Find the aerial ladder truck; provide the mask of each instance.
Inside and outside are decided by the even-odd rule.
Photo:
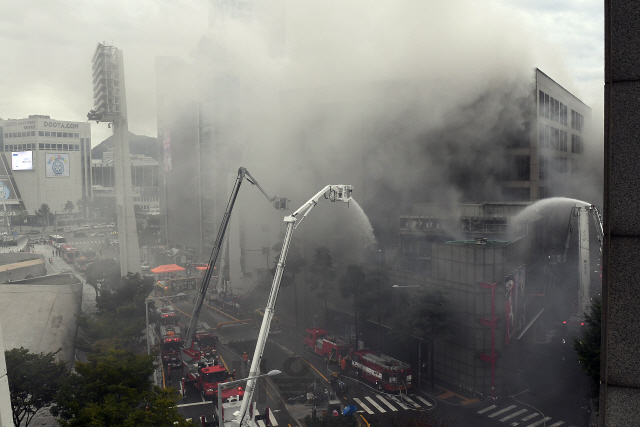
[[[227,407],[226,414],[232,414],[225,418],[225,407],[220,403],[218,408],[219,418],[219,425],[228,427],[243,426],[253,427],[257,425],[254,420],[256,416],[255,403],[251,402],[255,388],[256,380],[260,375],[259,369],[274,312],[282,276],[284,271],[286,258],[290,245],[293,231],[315,206],[322,196],[332,202],[341,201],[347,203],[352,199],[352,185],[328,185],[321,190],[289,216],[284,217],[287,226],[281,252],[277,265],[259,333],[253,358],[252,357],[250,370],[246,385],[243,400],[235,403],[240,405],[240,410],[236,413],[235,408]]]
[[[572,207],[569,220],[562,262],[566,262],[567,254],[570,244],[570,238],[573,231],[573,222],[577,217],[578,229],[578,250],[579,286],[576,312],[570,318],[568,322],[570,325],[579,326],[584,325],[584,313],[590,312],[591,298],[591,273],[590,250],[589,215],[593,218],[594,226],[599,244],[599,255],[602,256],[603,241],[604,237],[602,219],[599,209],[594,205],[580,205]]]
[[[182,389],[184,394],[188,383],[199,384],[203,383],[199,379],[203,370],[210,370],[214,362],[205,359],[199,350],[195,339],[198,327],[198,321],[205,299],[208,287],[214,272],[215,267],[239,190],[244,179],[257,187],[273,205],[278,210],[288,210],[289,199],[269,196],[266,192],[244,167],[240,167],[237,176],[217,237],[214,243],[208,265],[202,280],[189,325],[188,326],[181,352],[183,374],[182,379]],[[199,392],[214,394],[218,392],[215,384],[207,384],[204,391]]]

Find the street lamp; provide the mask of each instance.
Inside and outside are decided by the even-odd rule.
[[[224,425],[222,410],[222,390],[225,389],[231,388],[237,384],[246,382],[250,380],[256,380],[260,378],[273,376],[281,374],[281,371],[277,370],[272,370],[265,374],[260,375],[232,381],[223,383],[222,382],[218,383],[218,406],[217,404],[218,412],[218,425]],[[238,422],[239,426],[242,422],[241,418]]]
[[[175,295],[162,297],[149,297],[145,299],[146,326],[147,351],[148,355],[150,355],[149,334],[149,328],[148,330],[149,325],[148,304],[149,301],[160,300],[167,300],[172,298],[183,297],[187,295],[183,293],[180,293]]]

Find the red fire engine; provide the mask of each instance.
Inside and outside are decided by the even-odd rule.
[[[198,322],[198,328],[195,337],[195,341],[197,342],[198,348],[201,354],[209,358],[209,359],[216,358],[217,354],[216,345],[217,339],[213,331],[205,322]]]
[[[303,340],[308,350],[324,358],[326,362],[338,362],[338,357],[344,358],[352,353],[353,347],[344,337],[329,336],[326,330],[319,328],[308,328],[306,331],[306,335]]]
[[[183,344],[183,339],[180,326],[172,325],[168,325],[164,326],[160,326],[160,341],[163,363],[173,366],[180,366],[180,350]]]
[[[160,317],[159,321],[160,326],[166,326],[171,325],[178,326],[178,317],[177,315],[171,306],[162,306],[156,310]]]
[[[386,355],[367,349],[362,349],[353,353],[352,366],[355,370],[355,375],[359,377],[375,384],[378,390],[399,391],[411,388],[411,369],[410,365]]]
[[[202,358],[194,363],[182,363],[183,369],[183,393],[186,393],[188,384],[192,384],[199,392],[204,400],[212,400],[217,399],[218,389],[218,383],[225,383],[235,379],[235,371],[232,376],[223,365],[217,364],[215,359],[212,361]],[[241,389],[231,389],[223,391],[223,400],[229,397],[239,395],[241,399],[245,392]]]

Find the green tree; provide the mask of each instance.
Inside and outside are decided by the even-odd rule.
[[[154,372],[153,356],[140,355],[120,350],[109,350],[103,353],[88,355],[88,363],[76,362],[75,370],[62,385],[50,410],[62,427],[98,426],[181,426],[195,426],[178,415],[176,404],[180,396],[174,388],[161,389],[151,384],[151,376]]]
[[[316,291],[316,296],[324,301],[325,315],[325,320],[328,319],[328,297],[333,293],[334,287],[334,280],[336,275],[332,260],[331,251],[325,247],[320,247],[315,249],[315,251],[313,259],[309,269],[311,276],[309,277],[310,287],[311,291]]]
[[[306,265],[306,261],[304,258],[300,247],[292,243],[287,253],[286,266],[281,279],[281,285],[284,289],[291,285],[294,292],[294,301],[296,328],[299,328],[298,297],[297,293],[296,274],[300,272]],[[271,250],[277,252],[277,253],[274,263],[275,264],[271,271],[272,276],[274,276],[281,252],[283,244],[283,242],[279,242],[273,246]]]
[[[578,354],[578,357],[583,370],[590,378],[595,391],[599,388],[600,380],[600,362],[601,340],[601,329],[602,301],[600,297],[596,297],[592,303],[590,313],[584,313],[585,318],[586,328],[580,338],[574,338],[574,348]]]
[[[98,301],[103,292],[108,292],[115,288],[119,285],[121,277],[120,274],[120,267],[118,262],[111,258],[104,258],[95,261],[87,266],[86,272],[87,282],[89,285],[93,287],[96,293],[96,301]]]
[[[39,410],[52,404],[56,392],[61,382],[69,372],[66,362],[56,360],[57,352],[42,353],[36,354],[31,352],[23,347],[5,351],[5,358],[13,416],[14,426],[28,426],[32,419]]]
[[[79,316],[79,325],[82,332],[78,339],[78,347],[86,351],[97,351],[102,348],[110,348],[137,350],[143,338],[139,331],[146,329],[145,306],[145,301],[153,287],[153,278],[142,276],[138,273],[130,273],[116,285],[108,289],[104,289],[97,300],[98,312],[92,316],[83,315]]]
[[[361,304],[360,300],[361,294],[365,292],[366,280],[366,275],[361,265],[351,264],[347,266],[345,274],[340,278],[340,290],[343,298],[353,298],[353,304],[356,338],[355,349],[358,350],[358,324],[359,314],[361,310]]]
[[[40,208],[35,211],[35,213],[36,217],[40,218],[41,222],[44,227],[44,225],[48,226],[49,224],[49,219],[51,215],[51,211],[48,205],[43,203]]]
[[[65,203],[64,207],[64,211],[67,211],[70,215],[75,207],[74,203],[70,200],[69,200]]]
[[[85,196],[84,196],[76,201],[76,205],[78,208],[80,212],[82,212],[84,220],[85,219],[87,219],[90,211],[93,206],[92,200]]]
[[[431,386],[434,387],[435,374],[434,371],[434,359],[435,345],[436,341],[450,334],[453,330],[452,326],[453,312],[449,301],[445,293],[439,289],[422,291],[414,298],[414,303],[408,306],[406,319],[408,324],[403,327],[404,331],[418,335],[420,347],[423,341],[427,341],[428,345],[430,376]],[[423,368],[419,365],[419,369]]]

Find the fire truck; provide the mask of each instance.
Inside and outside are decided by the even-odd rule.
[[[326,330],[319,328],[307,328],[303,342],[307,349],[324,358],[325,362],[338,362],[338,357],[343,358],[350,355],[353,351],[353,347],[344,337],[330,336]]]
[[[187,385],[190,384],[194,386],[205,400],[212,400],[217,399],[218,387],[218,383],[225,383],[229,381],[235,380],[235,372],[231,375],[224,366],[218,363],[216,358],[208,359],[201,357],[199,360],[191,363],[182,362],[183,370],[183,393],[186,394],[187,390]],[[225,390],[222,397],[224,399],[232,395],[238,395],[238,390]],[[240,390],[240,396],[244,396],[244,391]]]
[[[195,340],[202,355],[210,359],[216,358],[217,354],[216,344],[217,342],[217,338],[212,330],[207,323],[203,322],[198,322],[198,328],[196,331]]]
[[[160,326],[166,326],[171,325],[178,326],[178,317],[174,310],[172,306],[162,306],[157,309],[158,315],[160,316],[159,323]]]
[[[354,351],[351,364],[353,369],[355,369],[355,376],[361,378],[374,384],[379,391],[395,391],[408,390],[411,386],[411,380],[412,378],[410,365],[386,355],[367,349]]]
[[[168,325],[164,326],[160,326],[160,341],[163,363],[172,366],[180,366],[180,353],[183,343],[183,338],[180,326],[174,325]]]

